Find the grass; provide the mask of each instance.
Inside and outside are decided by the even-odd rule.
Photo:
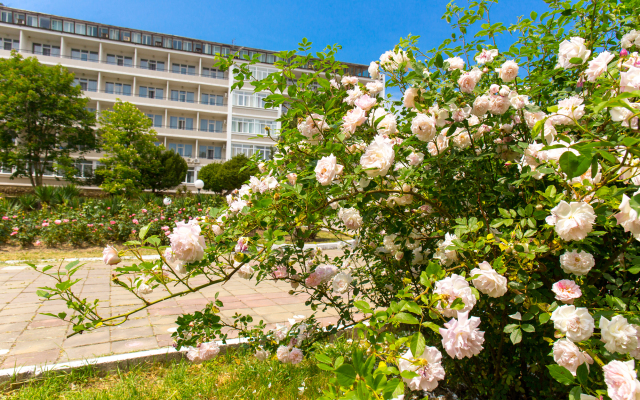
[[[16,388],[6,387],[0,390],[0,400],[44,400],[57,399],[72,400],[143,399],[174,400],[251,399],[279,400],[298,399],[315,399],[320,397],[322,390],[328,382],[330,374],[317,368],[313,363],[306,360],[297,365],[283,364],[274,359],[263,362],[242,350],[231,350],[226,354],[202,364],[194,364],[184,360],[136,367],[128,372],[116,371],[101,376],[95,368],[89,367],[75,370],[67,374],[51,374]]]
[[[41,262],[42,260],[70,258],[85,258],[102,257],[102,252],[104,247],[93,246],[80,248],[67,245],[62,245],[56,248],[34,247],[23,248],[19,246],[2,245],[0,248],[0,262],[11,260],[24,260],[36,262]],[[142,249],[143,255],[149,255],[156,254],[153,250]],[[118,249],[125,247],[116,245]]]

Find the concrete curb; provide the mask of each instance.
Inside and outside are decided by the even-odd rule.
[[[88,359],[72,361],[62,363],[46,365],[18,366],[8,369],[0,370],[0,385],[10,382],[22,382],[29,379],[38,378],[47,373],[52,372],[69,372],[75,369],[90,366],[104,372],[116,370],[116,369],[125,370],[147,363],[161,362],[175,360],[179,360],[185,358],[186,350],[179,351],[172,347],[166,347],[157,349]],[[227,349],[236,347],[243,343],[247,342],[247,338],[237,339],[228,339],[226,344],[218,343],[221,349],[221,353],[225,353]]]

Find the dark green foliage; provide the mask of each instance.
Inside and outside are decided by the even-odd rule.
[[[251,160],[241,154],[234,157],[230,160],[222,164],[210,164],[204,167],[200,170],[198,175],[199,179],[203,180],[205,184],[204,189],[216,192],[228,192],[240,188],[242,184],[246,182],[253,175],[257,174],[258,170]]]

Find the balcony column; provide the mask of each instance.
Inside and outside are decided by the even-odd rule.
[[[136,95],[136,76],[134,75],[133,79],[132,92],[132,96],[135,97]]]
[[[102,42],[100,42],[99,47],[99,63],[102,63],[103,61],[103,47]]]
[[[102,88],[102,77],[101,72],[98,72],[98,75],[97,90],[99,94],[103,89]]]
[[[197,103],[200,104],[201,100],[201,85],[198,85]]]
[[[137,68],[138,66],[138,62],[137,64],[138,59],[137,52],[137,47],[134,47],[134,57],[133,64],[134,68]]]
[[[64,58],[66,54],[65,39],[65,37],[63,36],[61,36],[60,53],[61,58]]]
[[[171,66],[170,53],[167,53],[167,71],[169,72],[173,71],[171,69]]]
[[[165,122],[164,124],[165,128],[169,128],[168,110],[169,109],[165,109]],[[165,148],[166,146],[166,136],[165,138]]]
[[[199,141],[197,138],[196,140],[194,152],[193,158],[199,159]]]
[[[24,50],[28,50],[25,45],[25,35],[23,30],[20,30],[19,37],[19,52],[21,52]]]
[[[232,147],[231,142],[232,134],[231,136],[232,122],[232,94],[231,87],[233,83],[230,76],[228,86],[227,95],[225,100],[227,101],[227,107],[226,130],[226,134],[227,138],[226,143],[226,160],[231,159],[231,149]]]
[[[166,94],[167,92],[167,100],[171,100],[170,93],[169,81],[167,81]]]
[[[196,125],[194,129],[197,131],[199,131],[200,123],[200,115],[199,110],[196,115]]]
[[[202,58],[199,58],[199,73],[198,71],[199,76],[202,76]]]

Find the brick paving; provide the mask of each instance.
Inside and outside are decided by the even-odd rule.
[[[228,322],[235,313],[250,314],[256,323],[263,319],[268,327],[286,321],[294,315],[311,315],[310,308],[304,305],[307,296],[289,296],[290,284],[283,282],[266,281],[257,286],[255,280],[245,280],[234,276],[227,284],[213,285],[198,292],[165,301],[132,315],[129,320],[118,326],[101,328],[92,332],[67,338],[72,331],[69,323],[41,314],[69,312],[62,300],[45,301],[35,294],[39,287],[53,285],[55,281],[34,271],[29,266],[0,266],[0,369],[31,365],[42,365],[130,352],[155,349],[172,345],[171,332],[179,315],[200,310],[218,294],[224,305],[220,314]],[[81,298],[100,300],[100,312],[102,316],[116,315],[141,303],[136,297],[121,287],[113,284],[110,279],[112,267],[96,261],[88,263],[75,275],[83,280],[74,286],[74,291]],[[316,317],[325,324],[334,323],[338,319],[330,312],[317,312]],[[166,296],[167,292],[161,286],[145,297],[151,300]],[[326,250],[325,254],[336,256],[339,250]]]

